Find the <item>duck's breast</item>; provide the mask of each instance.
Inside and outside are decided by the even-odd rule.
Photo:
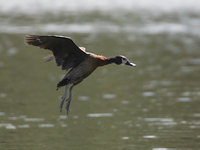
[[[82,81],[82,80],[88,76],[97,68],[96,61],[90,57],[86,59],[76,67],[71,70],[67,75],[67,78],[70,79],[71,82],[74,83]]]

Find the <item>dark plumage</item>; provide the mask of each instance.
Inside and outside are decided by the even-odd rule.
[[[51,50],[53,54],[48,56],[44,58],[47,62],[48,61],[55,59],[56,62],[58,66],[61,66],[62,70],[66,70],[70,69],[66,75],[64,77],[57,85],[57,89],[63,86],[66,86],[64,94],[61,100],[60,107],[60,111],[62,111],[62,107],[66,97],[68,88],[70,88],[69,91],[70,92],[67,101],[66,105],[67,113],[69,112],[69,108],[71,100],[71,93],[72,89],[75,85],[79,83],[85,78],[91,74],[97,67],[102,66],[113,63],[118,64],[118,65],[123,64],[131,66],[137,66],[134,64],[129,62],[129,61],[126,57],[122,56],[118,56],[107,58],[104,56],[102,56],[91,53],[85,51],[85,48],[81,47],[79,47],[70,39],[72,38],[61,36],[47,36],[31,35],[27,35],[25,38],[26,43],[30,45],[37,46],[41,48]]]

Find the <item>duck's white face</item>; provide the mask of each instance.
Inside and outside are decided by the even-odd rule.
[[[129,62],[129,61],[126,57],[122,56],[121,55],[122,64],[128,65],[131,66],[136,66],[136,64]]]
[[[122,64],[126,64],[128,61],[126,57],[122,56],[121,60],[122,58]]]

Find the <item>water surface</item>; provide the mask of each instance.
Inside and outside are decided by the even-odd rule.
[[[36,150],[43,149],[98,150],[106,149],[114,150],[198,150],[200,146],[200,111],[199,107],[200,87],[200,81],[199,77],[200,71],[200,5],[198,0],[161,0],[140,1],[104,0],[97,2],[86,0],[60,0],[56,1],[42,0],[32,0],[20,1],[11,0],[7,2],[0,0],[0,128],[0,149],[5,150],[9,149],[20,150],[32,149]],[[89,51],[107,56],[124,55],[138,65],[134,68],[126,66],[109,65],[98,69],[73,90],[73,98],[69,117],[65,112],[59,113],[59,102],[64,90],[55,91],[56,85],[61,79],[65,72],[56,67],[55,62],[44,63],[41,58],[50,53],[24,44],[24,34],[60,34],[72,37],[79,46],[84,46]]]

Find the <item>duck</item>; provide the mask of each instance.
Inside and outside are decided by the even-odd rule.
[[[67,71],[66,75],[63,78],[60,82],[58,82],[56,90],[57,90],[62,87],[65,87],[64,93],[61,99],[59,107],[60,108],[60,112],[62,112],[63,105],[66,100],[66,104],[65,108],[67,113],[68,114],[70,110],[70,105],[72,98],[72,91],[73,87],[81,82],[90,75],[93,71],[99,67],[104,66],[109,64],[124,65],[135,67],[136,65],[128,60],[125,56],[120,55],[111,57],[107,57],[102,55],[99,55],[89,52],[88,53],[84,47],[78,47],[70,37],[54,35],[26,35],[25,38],[25,43],[29,45],[35,46],[46,50],[49,50],[53,53],[43,58],[47,62],[55,59],[56,65],[62,68],[60,69]],[[67,93],[69,90],[69,94],[67,98]]]

